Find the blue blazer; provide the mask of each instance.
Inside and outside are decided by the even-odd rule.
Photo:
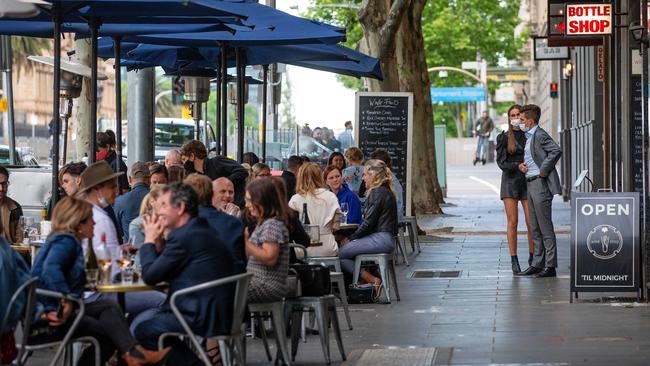
[[[38,288],[64,293],[82,298],[85,284],[84,254],[80,241],[73,235],[69,233],[56,233],[49,237],[38,252],[32,271],[32,276],[39,278]],[[44,306],[46,311],[53,311],[57,309],[58,303],[56,299],[42,297],[38,299]]]
[[[343,184],[337,193],[337,197],[340,204],[344,202],[348,203],[347,223],[362,224],[361,202],[355,193],[350,190],[346,183]]]
[[[169,283],[168,297],[162,308],[170,311],[169,300],[173,292],[196,285],[236,274],[234,261],[230,252],[219,238],[217,234],[203,218],[192,218],[188,223],[169,233],[164,250],[158,255],[153,244],[145,243],[139,251],[141,262],[143,279],[145,283],[152,285],[165,281]],[[216,288],[210,291],[189,295],[180,299],[178,306],[190,325],[197,334],[207,337],[229,333],[231,328],[235,285]]]
[[[132,190],[124,194],[117,197],[113,207],[118,221],[123,231],[124,239],[125,244],[128,239],[128,235],[129,225],[132,220],[139,216],[140,207],[143,200],[150,190],[144,183],[139,183],[134,186]]]
[[[199,208],[199,217],[205,219],[213,230],[216,231],[221,240],[230,251],[237,264],[237,269],[241,272],[245,271],[247,259],[245,251],[244,240],[244,227],[242,222],[237,218],[217,210],[211,206]]]

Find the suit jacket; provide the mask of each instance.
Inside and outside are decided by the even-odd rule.
[[[211,206],[199,208],[199,217],[205,219],[214,231],[218,233],[219,238],[230,251],[237,265],[239,272],[245,272],[247,257],[245,252],[244,235],[244,226],[241,221],[237,218],[220,211]]]
[[[162,308],[169,310],[169,301],[172,294],[179,290],[210,281],[222,278],[236,274],[234,261],[230,252],[219,238],[217,234],[203,218],[192,218],[188,223],[169,233],[165,247],[161,253],[157,253],[153,244],[145,243],[139,251],[141,262],[143,279],[145,283],[153,285],[164,281],[169,283],[168,297]],[[195,332],[205,337],[229,333],[231,328],[235,285],[228,285],[182,297],[178,304],[179,309]]]
[[[554,195],[562,192],[559,176],[555,167],[562,154],[562,151],[558,144],[553,140],[547,132],[540,127],[538,127],[534,134],[530,145],[532,157],[540,170],[540,174],[546,177],[550,191]]]

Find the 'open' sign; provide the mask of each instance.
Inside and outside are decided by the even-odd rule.
[[[581,3],[579,4],[566,4],[565,14],[566,20],[566,26],[565,35],[570,36],[603,35],[608,35],[612,33],[612,3]]]

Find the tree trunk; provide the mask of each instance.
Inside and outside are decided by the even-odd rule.
[[[414,132],[413,150],[412,197],[413,203],[416,213],[439,214],[443,212],[438,204],[444,202],[442,192],[437,177],[432,106],[430,91],[430,81],[427,69],[421,21],[422,15],[426,0],[412,0],[402,20],[400,30],[397,34],[396,51],[396,56],[399,69],[399,83],[400,91],[412,92],[414,96]]]
[[[74,103],[76,107],[74,115],[69,124],[69,129],[75,132],[76,136],[76,157],[75,161],[80,161],[86,152],[89,157],[90,151],[90,136],[91,90],[91,80],[84,77],[82,91],[80,97],[75,99]],[[78,58],[78,62],[85,65],[90,66],[91,50],[90,39],[80,39],[75,42],[76,57]],[[71,137],[70,132],[67,137]]]

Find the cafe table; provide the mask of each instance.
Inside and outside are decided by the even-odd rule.
[[[123,311],[125,310],[125,294],[128,292],[141,292],[146,291],[163,290],[169,286],[165,283],[161,283],[156,285],[149,285],[141,281],[137,281],[132,283],[121,283],[105,284],[98,284],[93,290],[100,293],[117,293],[118,304]]]
[[[359,224],[353,223],[348,223],[346,224],[341,224],[338,229],[339,230],[351,230],[355,229],[359,227]]]

